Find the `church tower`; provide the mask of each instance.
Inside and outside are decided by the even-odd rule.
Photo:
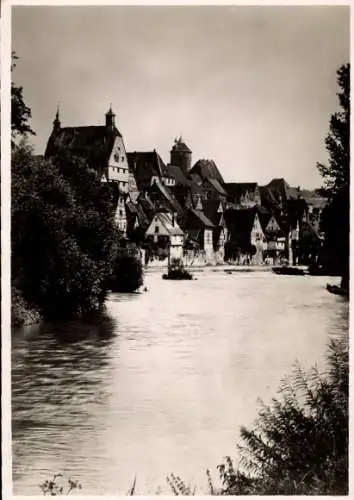
[[[107,112],[105,116],[106,118],[106,126],[109,130],[113,130],[115,127],[115,115],[112,110],[111,105],[110,108],[108,112]]]
[[[192,157],[192,152],[185,143],[182,139],[182,137],[178,138],[180,139],[175,139],[175,142],[171,150],[170,155],[170,164],[174,166],[179,166],[186,177],[191,169]]]
[[[53,131],[55,132],[59,131],[61,127],[61,123],[59,117],[59,107],[58,105],[55,118],[53,122]]]

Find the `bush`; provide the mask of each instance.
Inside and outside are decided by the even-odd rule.
[[[218,467],[224,485],[223,494],[234,495],[245,494],[262,495],[299,495],[348,494],[348,375],[349,371],[347,338],[343,340],[329,343],[329,369],[323,374],[319,374],[316,368],[306,374],[298,367],[293,378],[284,381],[278,399],[273,399],[270,406],[263,405],[253,430],[242,428],[241,435],[244,445],[239,447],[241,456],[240,467],[236,468],[230,458]]]
[[[113,272],[109,282],[110,283],[109,287],[114,292],[123,292],[130,293],[139,289],[143,284],[143,267],[140,259],[134,255],[117,255],[113,268]]]
[[[12,160],[12,271],[13,285],[20,290],[26,302],[39,310],[46,319],[61,319],[80,316],[99,309],[104,302],[106,281],[111,272],[111,264],[116,238],[112,207],[109,194],[101,183],[97,173],[93,171],[80,159],[60,157],[50,161],[34,156],[30,147],[24,143],[14,149]]]

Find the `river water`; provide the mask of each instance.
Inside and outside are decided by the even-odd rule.
[[[282,377],[290,374],[297,359],[305,369],[315,364],[323,367],[328,339],[348,329],[349,304],[325,291],[325,282],[337,282],[334,278],[290,276],[277,276],[268,272],[256,272],[227,274],[205,269],[195,281],[175,282],[161,280],[161,271],[148,273],[145,280],[148,291],[140,294],[110,295],[106,315],[98,320],[38,325],[13,332],[12,340],[13,494],[36,495],[40,493],[38,484],[55,473],[61,472],[81,482],[84,494],[126,494],[136,475],[138,494],[169,493],[165,477],[172,471],[200,488],[196,491],[207,493],[205,468],[215,469],[225,455],[237,456],[240,426],[252,424],[259,408],[258,398],[268,401],[275,395]]]

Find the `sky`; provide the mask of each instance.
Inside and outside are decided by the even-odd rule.
[[[226,182],[257,182],[264,185],[275,177],[284,177],[292,186],[306,188],[320,187],[322,183],[315,162],[327,160],[324,139],[328,132],[330,115],[338,108],[336,73],[339,66],[349,61],[350,37],[349,33],[350,15],[349,7],[341,6],[273,7],[223,6],[115,6],[111,7],[69,6],[55,7],[17,6],[12,11],[12,44],[19,58],[13,77],[14,81],[23,87],[25,101],[32,111],[31,125],[37,135],[32,140],[38,154],[43,154],[51,129],[58,102],[62,126],[102,125],[110,103],[116,115],[116,124],[123,137],[127,151],[158,151],[165,162],[169,162],[171,149],[175,138],[181,135],[193,153],[192,164],[201,158],[214,159]]]

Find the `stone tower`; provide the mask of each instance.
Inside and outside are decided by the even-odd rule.
[[[106,118],[106,126],[109,130],[113,130],[115,127],[115,115],[112,110],[111,105],[109,109],[105,116]]]
[[[171,157],[170,161],[171,165],[175,166],[179,166],[184,174],[184,176],[188,174],[191,168],[192,158],[192,152],[184,142],[181,136],[179,139],[175,139],[175,142],[172,148],[170,153]]]

